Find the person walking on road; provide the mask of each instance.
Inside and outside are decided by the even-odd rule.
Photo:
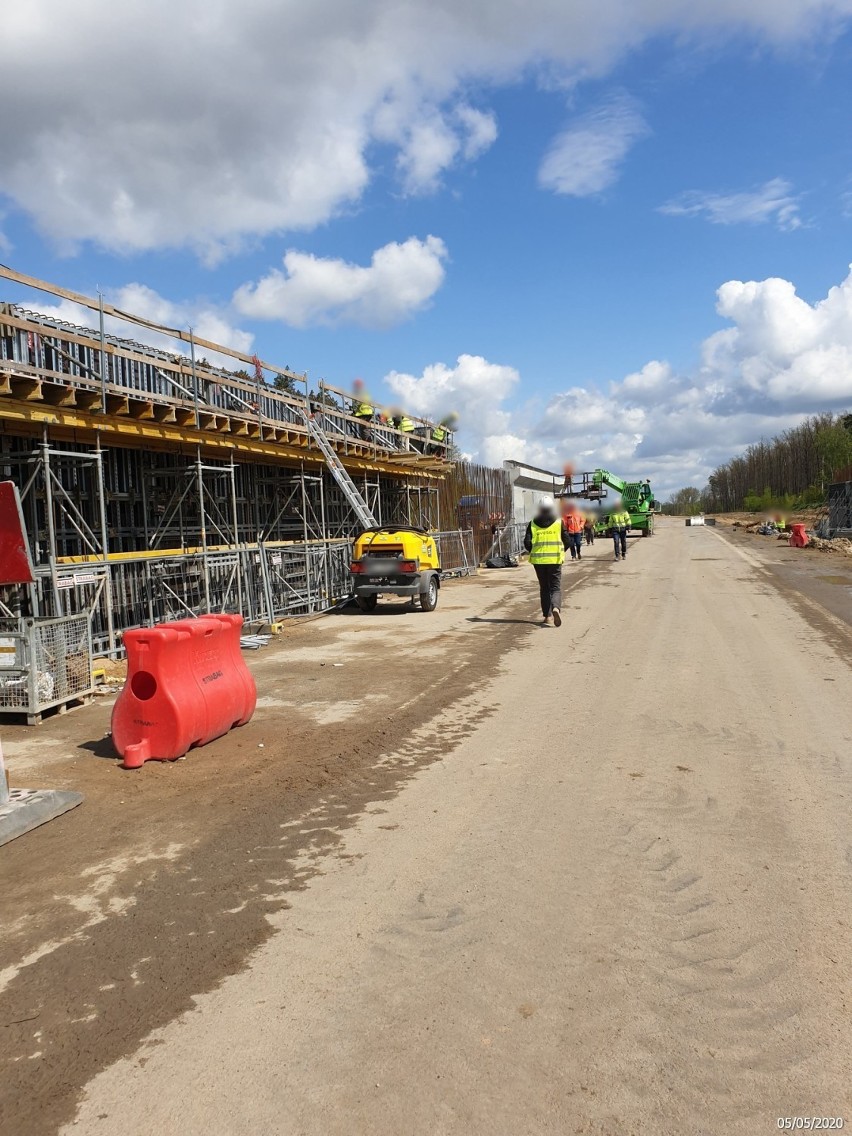
[[[627,536],[631,523],[631,514],[624,509],[623,504],[619,503],[614,511],[610,516],[610,525],[614,543],[615,561],[626,560],[627,550]]]
[[[524,539],[524,547],[529,554],[529,559],[535,570],[539,585],[543,626],[561,626],[561,574],[565,551],[569,546],[569,535],[556,511],[553,496],[545,495],[539,501],[536,517],[528,524]]]
[[[593,545],[595,538],[595,530],[594,521],[591,517],[587,517],[584,522],[584,536],[586,546]]]
[[[585,518],[575,505],[569,503],[563,518],[563,524],[569,536],[569,547],[572,560],[582,560],[582,547]]]

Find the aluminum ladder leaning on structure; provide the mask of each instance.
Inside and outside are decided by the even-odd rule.
[[[364,529],[376,528],[379,523],[333,448],[321,427],[307,414],[300,412],[310,435],[317,444],[331,473]]]

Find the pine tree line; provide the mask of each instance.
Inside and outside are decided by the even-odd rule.
[[[701,492],[692,487],[673,493],[664,511],[673,513],[755,511],[777,508],[786,510],[824,503],[827,487],[832,481],[852,479],[852,413],[840,414],[825,413],[811,417],[771,439],[752,444],[741,454],[715,469],[709,478],[707,486]]]

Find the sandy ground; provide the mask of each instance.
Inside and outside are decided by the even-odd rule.
[[[285,642],[253,658],[262,707],[251,725],[179,763],[125,774],[106,755],[107,706],[90,708],[34,731],[3,731],[12,771],[88,794],[82,808],[3,849],[7,887],[2,898],[0,1130],[22,1136],[60,1131],[104,1136],[383,1133],[749,1133],[774,1130],[779,1116],[852,1116],[850,1024],[852,884],[852,639],[850,590],[832,584],[836,615],[819,602],[807,571],[796,580],[752,543],[668,521],[653,539],[632,541],[630,564],[609,564],[605,543],[582,565],[566,565],[565,627],[537,628],[529,568],[446,586],[438,612],[336,616],[289,634]]]

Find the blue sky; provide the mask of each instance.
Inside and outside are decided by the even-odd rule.
[[[0,259],[22,271],[92,295],[99,285],[110,299],[165,322],[183,325],[343,386],[362,376],[375,396],[427,414],[458,410],[464,448],[487,462],[513,456],[558,468],[568,459],[653,478],[662,490],[702,481],[718,460],[814,411],[852,406],[852,157],[852,2],[742,0],[738,3],[636,0],[627,26],[616,0],[529,1],[523,14],[508,0],[441,2],[365,0],[357,15],[339,0],[321,0],[313,6],[252,0],[230,14],[187,0],[177,18],[167,3],[130,0],[118,15],[101,0],[74,6],[36,0],[12,18],[0,55],[13,111],[0,128]],[[81,71],[74,58],[78,42],[107,61],[104,73]],[[1,298],[24,299],[22,291],[4,284]],[[189,64],[180,44],[197,43]]]

